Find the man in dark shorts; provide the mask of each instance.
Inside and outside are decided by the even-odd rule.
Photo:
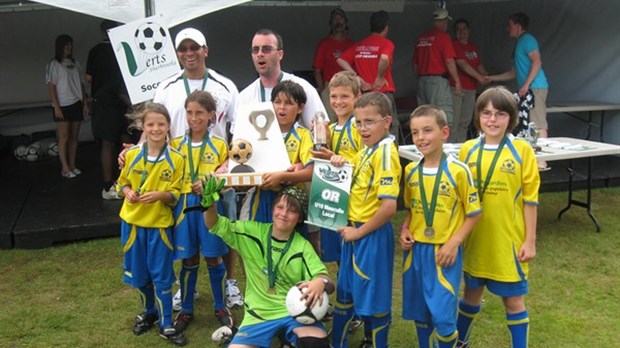
[[[124,142],[131,142],[127,139],[127,119],[125,115],[127,109],[130,104],[120,70],[106,31],[113,28],[118,24],[105,19],[101,24],[101,30],[105,38],[103,42],[98,43],[89,52],[86,70],[85,80],[91,84],[92,90],[92,131],[100,151],[102,174],[102,188],[101,195],[103,199],[120,199],[114,187],[114,180],[118,175],[116,167],[116,158],[120,145]]]

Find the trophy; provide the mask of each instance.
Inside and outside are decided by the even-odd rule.
[[[317,111],[313,117],[313,125],[314,123],[313,132],[314,150],[320,151],[321,147],[325,147],[327,144],[327,136],[325,127],[328,122],[325,113],[321,111]]]
[[[541,148],[537,145],[537,141],[539,137],[540,132],[535,123],[531,122],[529,124],[525,134],[526,139],[527,139],[532,147],[535,151],[539,151]]]
[[[258,140],[266,140],[268,139],[267,135],[267,131],[275,119],[275,116],[272,110],[266,109],[268,110],[259,110],[253,111],[248,115],[250,123],[256,130],[259,134]]]

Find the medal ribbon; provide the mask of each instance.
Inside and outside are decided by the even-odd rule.
[[[482,158],[482,154],[484,150],[485,141],[484,137],[481,138],[476,165],[477,167],[477,175],[476,182],[478,190],[480,202],[482,202],[484,194],[489,184],[493,174],[495,167],[500,156],[507,139],[508,138],[504,136],[500,142],[492,160],[490,167],[483,184],[481,180],[482,174],[481,168]]]
[[[438,169],[436,175],[431,198],[430,207],[428,205],[428,200],[426,194],[425,187],[423,179],[423,166],[424,158],[421,159],[418,170],[420,186],[421,202],[423,209],[425,221],[427,227],[432,227],[433,225],[434,216],[438,197],[438,191],[440,182],[444,167],[447,157],[444,152],[441,157]]]
[[[193,159],[193,154],[191,138],[191,129],[190,131],[190,135],[186,135],[186,141],[188,145],[188,159],[190,172],[190,176],[193,184],[197,181],[199,172],[199,168],[201,160],[204,155],[205,150],[209,137],[209,132],[206,133],[205,137],[202,141],[199,154],[198,161],[197,165],[194,168]]]
[[[347,121],[343,127],[337,141],[337,145],[336,145],[334,153],[338,155],[339,151],[341,144],[342,138],[343,136],[347,131],[350,126],[353,116],[351,116]]]
[[[267,268],[269,284],[269,289],[275,289],[275,285],[277,276],[277,271],[279,264],[289,249],[295,234],[293,233],[290,235],[282,251],[278,260],[274,267],[272,257],[272,234],[273,224],[269,230],[268,234],[267,247]]]
[[[148,176],[147,166],[148,158],[148,145],[145,141],[143,145],[142,156],[144,169],[143,170],[139,186],[137,192],[141,193],[143,185],[144,185]],[[151,167],[151,169],[154,167],[164,153],[166,149],[167,145],[166,147],[165,143],[160,152],[153,163]]]
[[[266,98],[265,93],[266,93],[264,85],[263,86],[262,81],[259,80],[260,86],[261,102],[265,102],[266,100]],[[280,72],[278,79],[278,83],[281,82],[281,81],[283,77],[283,72]]]
[[[185,72],[183,72],[182,76],[186,92],[187,97],[188,96],[190,95],[192,91],[190,89],[189,83],[187,78]],[[208,70],[206,70],[204,75],[203,78],[202,86],[200,90],[204,90],[207,83],[208,77]]]

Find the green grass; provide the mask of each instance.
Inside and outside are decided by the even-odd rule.
[[[134,315],[141,311],[137,291],[122,284],[122,255],[119,239],[113,238],[72,244],[41,250],[4,250],[0,252],[0,292],[5,295],[0,316],[0,347],[171,347],[152,331],[137,338],[131,331]],[[531,264],[530,293],[525,299],[531,319],[530,340],[531,347],[614,347],[620,340],[620,230],[620,188],[593,190],[593,212],[601,221],[602,233],[595,233],[593,224],[582,208],[574,207],[557,221],[557,213],[566,203],[566,193],[546,193],[541,195],[539,218],[537,257]],[[473,329],[472,342],[473,347],[509,347],[509,335],[504,322],[504,310],[500,299],[487,292],[482,314]],[[212,313],[205,263],[200,270],[199,287],[200,297],[196,302],[196,319],[186,334],[192,347],[214,347],[209,337],[217,325]],[[401,303],[400,268],[402,253],[397,251],[395,268],[393,322],[390,333],[390,342],[393,347],[417,347],[413,324],[400,319]],[[351,347],[357,346],[363,333],[358,332],[351,338]],[[398,227],[405,213],[401,210],[393,223]],[[241,317],[241,311],[236,310],[237,317]]]

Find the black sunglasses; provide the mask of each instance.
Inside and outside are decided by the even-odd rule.
[[[199,50],[203,47],[197,44],[193,44],[189,46],[184,46],[182,45],[177,48],[177,52],[184,53],[188,51],[189,50],[194,51],[194,52]]]
[[[279,50],[278,48],[271,46],[254,46],[250,49],[250,53],[253,54],[259,54],[260,51],[264,52],[262,53],[265,54],[269,54],[275,50]]]

